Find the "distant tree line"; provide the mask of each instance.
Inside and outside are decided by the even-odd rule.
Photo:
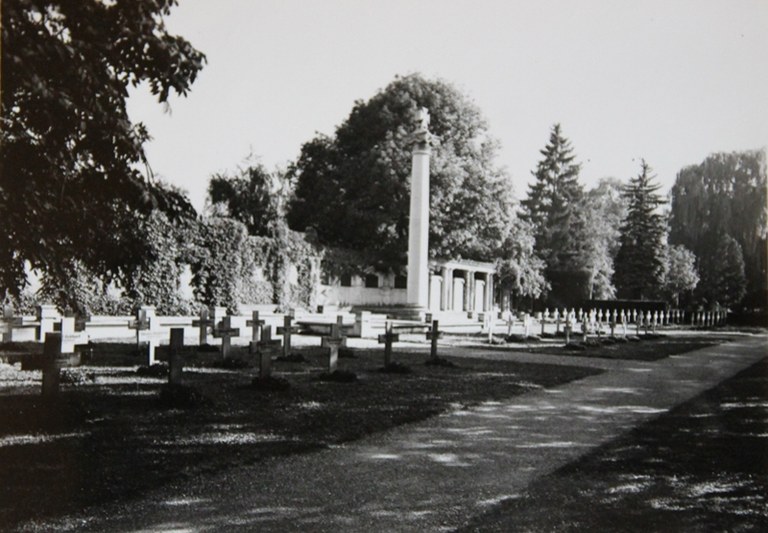
[[[768,206],[765,150],[710,155],[703,163],[681,169],[667,200],[659,195],[649,164],[641,160],[639,174],[626,184],[613,180],[605,180],[585,194],[578,181],[579,168],[569,141],[563,137],[560,126],[555,124],[534,175],[535,179],[522,203],[521,216],[533,224],[535,241],[534,251],[544,262],[545,278],[550,288],[543,301],[555,305],[580,298],[664,299],[675,305],[738,308],[764,308],[768,299],[766,265],[768,250],[766,243]]]
[[[741,303],[750,308],[764,307],[768,299],[768,269],[766,263],[768,259],[768,179],[766,175],[766,151],[764,150],[712,154],[700,164],[686,167],[678,173],[676,182],[671,191],[670,229],[669,242],[687,247],[696,255],[696,263],[701,279],[695,295],[698,300],[709,305],[717,303],[727,306],[737,306]]]

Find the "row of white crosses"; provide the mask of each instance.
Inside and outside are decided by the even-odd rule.
[[[343,316],[338,314],[336,323],[330,326],[330,335],[322,337],[321,346],[329,350],[328,367],[328,373],[332,373],[337,370],[339,349],[342,347],[346,347],[346,337],[342,334],[343,328]]]
[[[580,324],[583,336],[586,337],[587,333],[594,332],[599,336],[603,333],[602,327],[607,325],[610,329],[611,336],[615,336],[615,327],[620,324],[626,337],[627,324],[634,324],[639,335],[641,326],[645,328],[647,334],[649,329],[655,332],[657,327],[683,323],[685,316],[684,312],[679,310],[644,311],[620,309],[593,309],[587,312],[582,309],[556,309],[552,313],[548,309],[535,315],[535,319],[540,325],[543,336],[546,324],[555,324],[557,335],[563,329],[567,336],[573,331],[576,324]],[[727,314],[723,311],[692,313],[692,324],[711,326],[723,324]],[[534,318],[527,314],[523,318],[523,325],[526,336],[530,336]],[[512,320],[508,324],[509,333],[511,333]]]
[[[54,331],[54,325],[61,320],[61,316],[54,305],[41,305],[36,307],[36,316],[34,321],[25,321],[23,317],[14,315],[11,307],[4,307],[0,319],[0,342],[9,342],[13,340],[13,330],[23,328],[35,328],[35,339],[38,341],[44,341],[46,334]]]
[[[690,324],[695,326],[708,327],[725,324],[727,319],[727,311],[723,310],[716,310],[718,311],[703,312],[705,311],[692,312],[690,318]]]
[[[193,320],[192,324],[199,328],[199,338],[201,346],[207,344],[209,327],[214,337],[221,339],[221,353],[223,358],[228,358],[231,351],[231,339],[240,335],[240,329],[232,326],[231,317],[225,314],[225,308],[216,307],[213,318],[209,318],[209,311],[206,307],[202,309],[199,319]],[[146,345],[147,353],[147,364],[151,366],[156,362],[155,355],[158,342],[168,334],[160,329],[160,323],[153,306],[142,306],[137,311],[136,318],[129,322],[128,328],[136,330],[136,344],[139,349]],[[218,321],[217,317],[222,317]]]

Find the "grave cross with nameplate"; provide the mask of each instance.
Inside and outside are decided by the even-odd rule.
[[[84,344],[89,339],[84,332],[76,332],[74,318],[65,316],[60,323],[55,325],[58,331],[46,333],[43,350],[42,371],[42,396],[51,397],[58,393],[60,385],[60,370],[65,367],[78,366],[80,362],[79,354],[75,351],[76,346]]]
[[[327,348],[329,356],[328,361],[328,372],[332,373],[336,371],[338,364],[338,355],[340,347],[346,346],[346,337],[342,335],[343,318],[340,314],[337,318],[337,322],[331,326],[331,335],[322,338],[322,347]]]
[[[151,366],[156,363],[155,355],[158,339],[163,333],[156,328],[157,322],[155,315],[155,308],[152,306],[142,306],[137,311],[136,318],[130,321],[127,328],[136,330],[136,340],[137,350],[141,352],[144,342],[147,346],[147,365]]]
[[[199,318],[192,321],[192,326],[198,328],[199,328],[199,345],[204,347],[208,342],[208,329],[215,327],[215,320],[210,317],[210,312],[207,307],[203,307],[200,311]]]
[[[265,324],[265,320],[259,318],[259,311],[255,309],[252,313],[252,319],[246,321],[246,326],[252,328],[252,335],[249,347],[250,353],[258,353],[258,348],[257,343],[260,342],[262,329]]]
[[[277,328],[277,334],[283,336],[283,356],[287,357],[290,355],[292,343],[292,333],[298,333],[300,329],[298,326],[292,326],[293,317],[288,314],[284,316],[284,325]]]
[[[391,363],[392,355],[392,344],[399,341],[399,335],[393,331],[391,322],[386,322],[385,327],[385,333],[378,335],[378,344],[384,344],[384,366],[387,367]]]
[[[58,394],[60,386],[60,370],[62,366],[68,366],[64,361],[62,351],[62,333],[46,333],[43,350],[42,373],[42,396],[45,398],[51,398]]]
[[[438,358],[437,347],[437,343],[438,339],[442,336],[439,330],[439,324],[437,320],[433,320],[431,327],[426,333],[426,339],[431,341],[430,356],[430,360],[435,360]]]
[[[231,350],[231,338],[239,336],[240,332],[239,328],[232,327],[231,320],[231,316],[227,315],[217,324],[213,331],[214,338],[221,338],[221,354],[223,359],[227,359],[229,357]]]
[[[170,339],[168,353],[169,375],[169,384],[181,384],[184,364],[182,353],[184,346],[184,328],[170,328]]]
[[[256,349],[259,365],[259,374],[261,379],[268,379],[271,375],[271,360],[273,353],[277,351],[280,347],[281,343],[280,339],[272,339],[272,326],[266,325],[262,327],[260,340],[256,342]]]

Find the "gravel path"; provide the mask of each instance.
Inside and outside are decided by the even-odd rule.
[[[733,342],[651,362],[626,361],[508,353],[504,359],[600,367],[607,372],[551,389],[542,389],[504,401],[457,411],[321,452],[275,459],[212,476],[201,477],[193,483],[165,487],[147,495],[144,499],[107,506],[82,516],[41,524],[29,524],[30,529],[116,531],[441,531],[454,529],[490,506],[522,491],[533,479],[550,472],[645,421],[701,393],[767,356],[766,337],[743,337]],[[499,352],[452,349],[470,356],[500,357]]]

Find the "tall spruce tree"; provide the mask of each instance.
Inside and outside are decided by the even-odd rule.
[[[623,191],[629,203],[627,216],[621,228],[620,245],[615,261],[614,281],[620,297],[635,299],[648,299],[659,295],[664,276],[665,254],[665,237],[666,229],[664,217],[656,210],[665,201],[656,192],[661,186],[652,182],[651,167],[642,159],[640,174],[630,180],[629,184]]]
[[[585,272],[585,221],[581,207],[584,193],[579,180],[580,165],[576,161],[570,141],[562,135],[560,124],[554,124],[548,144],[541,152],[543,157],[533,174],[537,180],[529,188],[527,198],[521,202],[522,208],[521,217],[533,226],[536,254],[546,263],[546,277],[552,288],[552,295],[567,303],[586,297],[588,276]]]

